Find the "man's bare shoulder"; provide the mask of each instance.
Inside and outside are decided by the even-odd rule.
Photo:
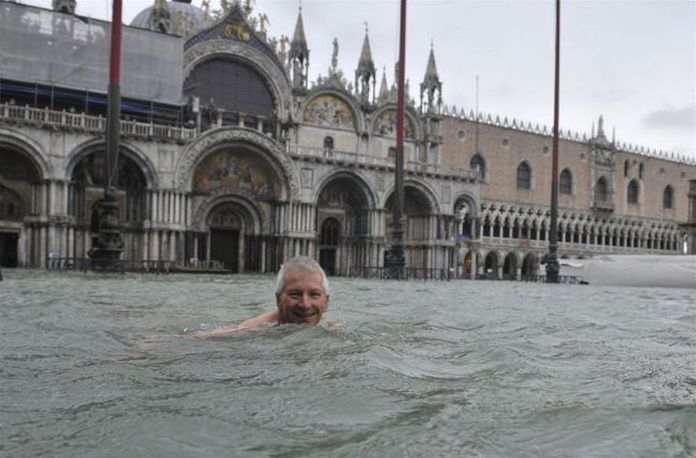
[[[216,328],[210,331],[201,332],[194,335],[194,337],[203,339],[208,338],[222,337],[239,332],[250,330],[268,324],[276,324],[278,321],[278,313],[276,309],[259,315],[236,325]]]

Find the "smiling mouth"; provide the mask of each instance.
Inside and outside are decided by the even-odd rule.
[[[316,310],[311,310],[307,311],[300,309],[293,309],[293,314],[297,317],[301,319],[307,319],[311,318],[317,314]]]

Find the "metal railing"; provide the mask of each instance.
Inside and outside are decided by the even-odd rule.
[[[110,264],[108,270],[104,266],[90,258],[62,257],[53,257],[46,260],[46,270],[63,272],[68,271],[78,271],[82,272],[93,271],[98,271],[127,272],[168,274],[175,271],[175,263],[171,261],[118,260]]]
[[[221,261],[213,260],[201,260],[194,262],[188,262],[183,265],[174,261],[152,260],[118,260],[115,262],[107,264],[101,263],[90,258],[66,257],[49,257],[46,261],[46,270],[63,272],[70,271],[88,272],[89,271],[102,271],[148,273],[162,274],[177,273],[227,273],[229,272]]]
[[[449,281],[454,278],[454,273],[452,270],[443,268],[424,268],[404,267],[404,276],[397,279],[406,280],[418,280]],[[349,277],[353,278],[374,279],[394,279],[391,272],[391,269],[383,267],[365,266],[350,267],[349,273]]]
[[[583,284],[583,277],[570,275],[559,275],[559,283],[564,284]],[[528,275],[526,276],[522,276],[521,280],[527,282],[537,282],[546,283],[546,275]]]

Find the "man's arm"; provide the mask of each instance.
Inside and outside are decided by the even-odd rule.
[[[197,338],[203,338],[220,337],[232,334],[236,332],[250,330],[266,324],[273,324],[278,322],[278,310],[273,310],[262,314],[236,325],[216,328],[210,331],[196,333],[192,335]]]

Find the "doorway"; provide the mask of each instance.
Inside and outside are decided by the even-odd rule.
[[[336,275],[335,269],[336,255],[336,248],[321,248],[320,251],[319,261],[320,265],[325,271],[326,275],[331,276]]]
[[[222,262],[225,268],[233,273],[239,273],[239,230],[211,229],[210,259]]]
[[[340,237],[341,229],[340,223],[336,218],[330,217],[322,222],[319,246],[319,261],[320,265],[324,270],[326,274],[331,276],[336,275],[336,255]]]
[[[19,234],[3,232],[0,235],[0,266],[3,267],[13,268],[18,266],[18,242]]]

